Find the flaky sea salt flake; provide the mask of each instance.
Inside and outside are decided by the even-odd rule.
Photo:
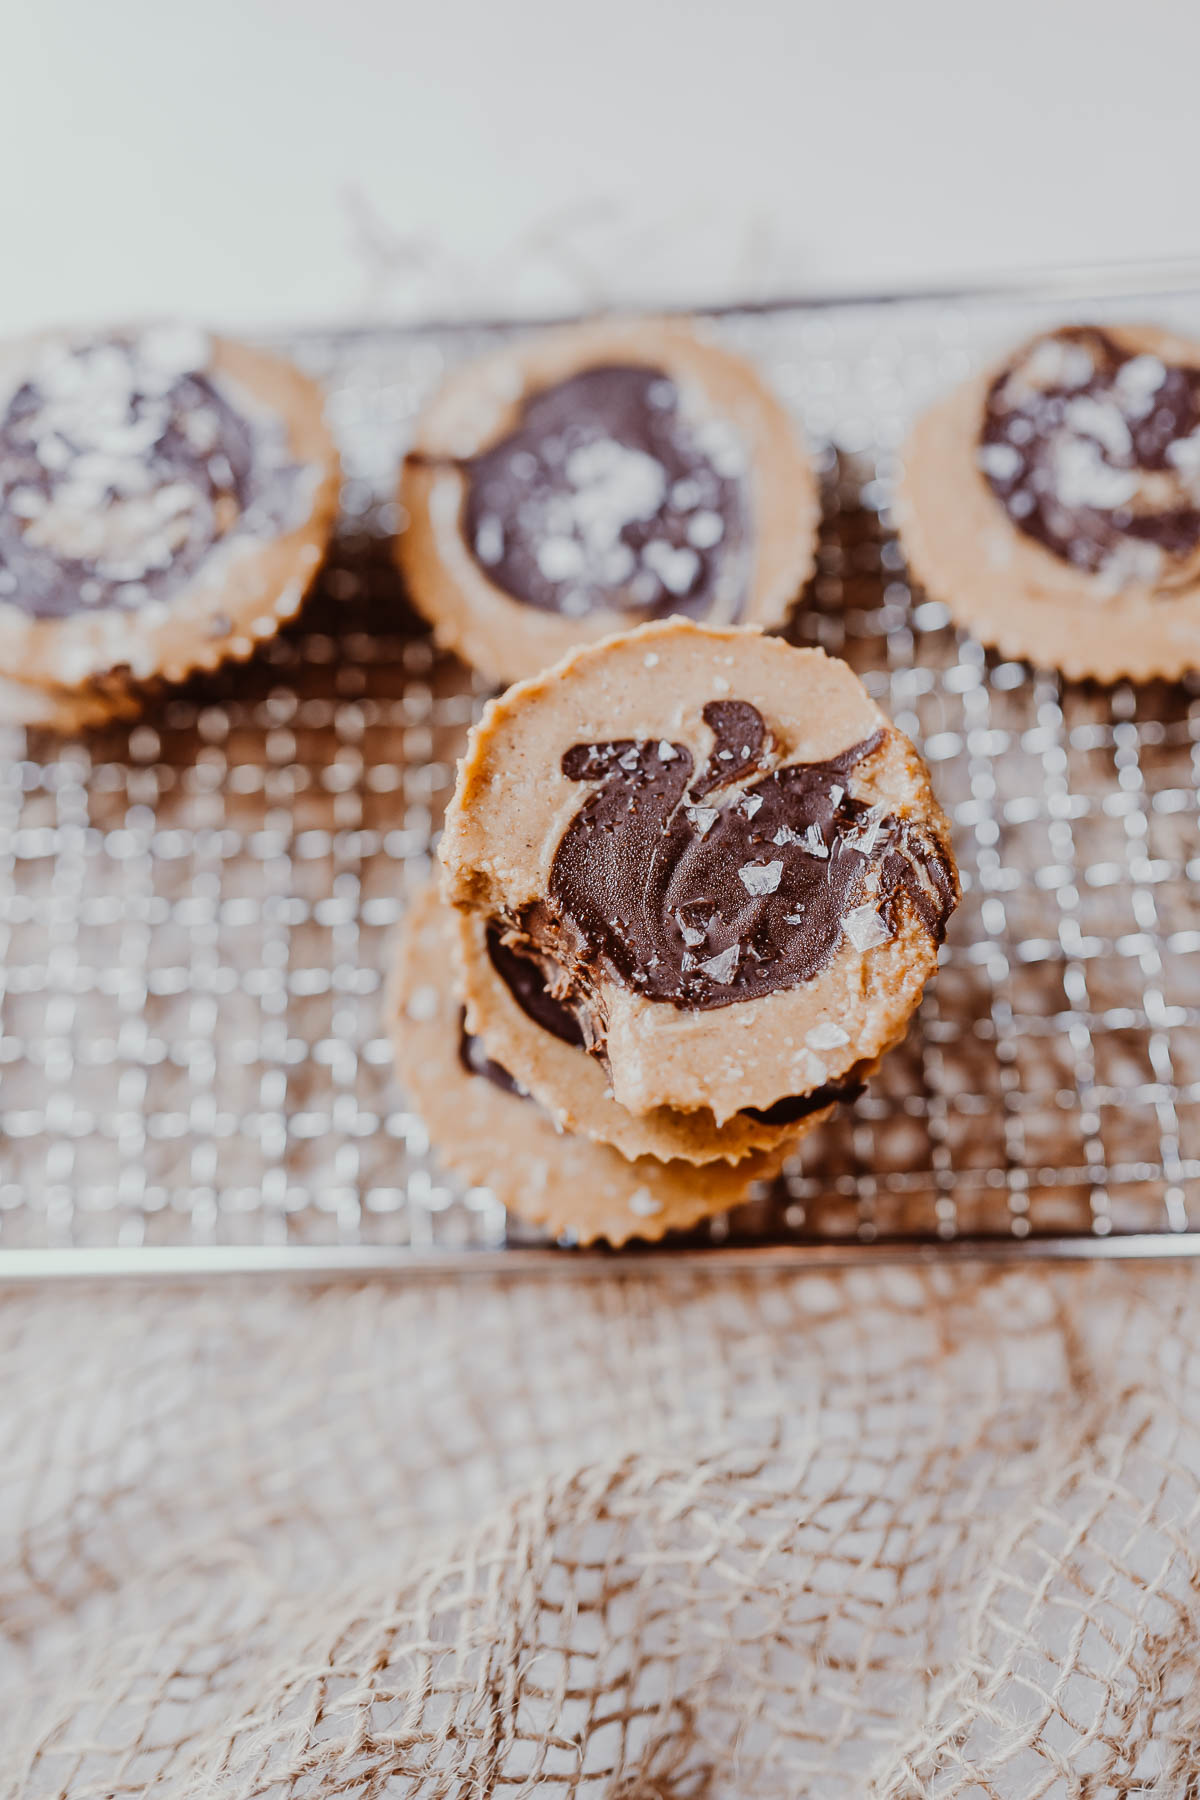
[[[690,806],[685,809],[690,822],[700,837],[704,838],[715,823],[719,815],[718,809],[701,806]]]
[[[1195,480],[1200,478],[1200,428],[1187,436],[1173,440],[1166,448],[1164,453],[1167,461],[1187,480]]]
[[[1114,383],[1116,393],[1127,416],[1137,420],[1144,418],[1153,408],[1155,395],[1166,379],[1166,367],[1160,359],[1150,354],[1141,354],[1134,357],[1118,370]]]
[[[863,953],[890,940],[892,934],[872,903],[867,903],[850,910],[843,920],[843,931],[857,951]]]
[[[746,795],[741,804],[741,809],[746,819],[752,819],[760,809],[763,804],[762,796]]]
[[[705,974],[714,982],[720,985],[727,985],[732,982],[740,959],[740,946],[734,942],[726,950],[698,965],[699,971]]]
[[[474,549],[477,560],[486,566],[494,565],[502,559],[504,552],[504,535],[501,520],[495,515],[487,514],[480,519],[475,538]]]
[[[1010,444],[1000,443],[981,444],[976,453],[976,461],[985,474],[994,480],[1003,482],[1014,480],[1024,466],[1019,451]]]
[[[705,929],[686,923],[681,911],[677,910],[675,916],[683,941],[692,948],[704,943],[707,934]]]
[[[780,884],[783,866],[782,860],[775,860],[764,864],[752,863],[743,866],[738,870],[739,878],[749,894],[758,897],[776,892]]]

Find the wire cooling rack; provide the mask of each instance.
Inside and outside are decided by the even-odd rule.
[[[139,720],[68,743],[12,729],[0,747],[0,1276],[59,1271],[580,1266],[508,1221],[492,1195],[447,1177],[393,1075],[380,1004],[396,923],[421,882],[481,687],[457,662],[434,654],[391,572],[392,478],[420,404],[449,366],[513,334],[499,326],[298,335],[275,341],[324,381],[347,472],[339,542],[319,590],[299,623],[248,665],[188,685]],[[846,657],[887,712],[921,745],[953,827],[966,893],[918,1020],[858,1103],[806,1142],[771,1197],[690,1237],[689,1267],[902,1254],[1160,1254],[1200,1248],[1200,844],[1197,802],[1200,684],[1082,685],[986,653],[910,586],[887,512],[898,449],[912,413],[1022,334],[1067,318],[1148,317],[1200,335],[1200,275],[1155,293],[1133,280],[1050,284],[1031,292],[734,310],[713,322],[723,339],[755,360],[803,421],[822,464],[827,499],[818,573],[797,612],[790,635]]]

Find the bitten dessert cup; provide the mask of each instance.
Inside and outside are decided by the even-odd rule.
[[[685,323],[628,320],[598,322],[545,334],[465,366],[446,379],[423,416],[401,474],[399,498],[404,518],[397,555],[415,605],[433,625],[436,639],[500,684],[533,674],[577,645],[657,617],[679,613],[710,624],[782,622],[811,571],[819,516],[818,483],[798,428],[752,367]]]
[[[1003,654],[1059,669],[1072,678],[1175,677],[1200,666],[1200,345],[1148,326],[1080,326],[1044,333],[954,391],[919,419],[908,440],[896,506],[902,538],[914,574],[957,622]]]
[[[244,657],[297,612],[324,555],[336,511],[340,473],[318,386],[290,365],[262,351],[189,328],[161,326],[92,336],[45,336],[0,349],[0,653],[5,669],[0,718],[70,728],[136,710],[139,687]]]
[[[649,1156],[704,1165],[720,1159],[733,1164],[757,1154],[786,1154],[842,1101],[857,1098],[868,1070],[856,1069],[845,1079],[767,1111],[742,1110],[718,1126],[708,1108],[683,1112],[664,1105],[636,1114],[615,1100],[608,1071],[601,1059],[587,1051],[582,1024],[571,1007],[555,999],[546,982],[553,977],[544,961],[505,943],[497,926],[483,922],[479,915],[452,912],[468,1027],[561,1129],[607,1144],[631,1159]]]
[[[959,890],[947,825],[914,747],[887,720],[846,664],[746,629],[713,630],[675,618],[586,647],[491,703],[468,741],[442,842],[446,898],[511,950],[540,964],[544,986],[575,1017],[584,1043],[605,1071],[615,1105],[639,1120],[666,1107],[718,1132],[743,1115],[792,1124],[798,1136],[904,1032],[930,973]],[[489,1044],[488,996],[478,957],[465,963],[467,1008]],[[512,1071],[555,1106],[551,1081],[529,1063]]]

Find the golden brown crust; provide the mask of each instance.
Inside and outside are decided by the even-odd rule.
[[[976,452],[985,401],[991,384],[1011,359],[1011,354],[957,388],[918,419],[907,441],[896,509],[903,545],[913,573],[932,597],[944,603],[955,621],[1004,655],[1059,669],[1071,679],[1175,678],[1200,665],[1200,585],[1161,591],[1135,584],[1113,594],[1098,577],[1078,569],[1014,526],[977,465]],[[1200,345],[1151,326],[1105,328],[1123,348],[1200,368]]]
[[[285,360],[229,339],[213,338],[211,367],[257,408],[275,412],[287,422],[290,450],[297,462],[313,469],[313,487],[306,517],[291,530],[270,540],[246,539],[229,558],[216,559],[189,587],[165,604],[74,613],[64,618],[36,618],[10,603],[0,602],[0,658],[15,680],[49,691],[81,689],[116,672],[136,683],[158,678],[177,682],[195,670],[212,670],[224,661],[245,659],[298,611],[325,555],[336,514],[340,483],[339,459],[324,417],[323,395],[318,385]],[[46,340],[42,338],[6,346],[0,360],[9,372],[27,361]]]
[[[432,885],[412,905],[403,928],[386,1007],[400,1079],[420,1112],[443,1161],[470,1183],[488,1187],[509,1210],[557,1235],[568,1233],[582,1244],[603,1240],[617,1247],[634,1237],[656,1240],[669,1230],[687,1228],[746,1199],[756,1183],[773,1177],[781,1158],[756,1155],[733,1168],[723,1161],[698,1168],[688,1163],[626,1158],[610,1147],[561,1133],[534,1101],[514,1095],[464,1068],[459,1056],[461,1006],[454,984],[454,933],[451,918]]]
[[[447,379],[424,413],[400,479],[399,500],[407,522],[398,539],[397,556],[414,603],[432,625],[436,639],[500,684],[517,680],[553,663],[573,647],[629,627],[629,616],[608,610],[575,621],[522,604],[492,583],[466,547],[459,526],[465,482],[449,460],[475,454],[511,431],[524,398],[596,363],[613,359],[661,368],[698,396],[705,411],[731,421],[748,452],[754,543],[752,572],[740,622],[770,627],[783,622],[812,571],[820,509],[818,482],[798,427],[748,363],[700,335],[695,326],[658,320],[601,321],[551,332],[472,363]]]

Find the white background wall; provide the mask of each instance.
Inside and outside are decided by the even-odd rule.
[[[5,10],[0,105],[0,330],[66,319],[174,312],[234,325],[396,314],[556,309],[608,298],[648,300],[903,284],[1050,262],[1200,254],[1200,0],[874,0],[789,3],[781,0],[204,0],[16,0]]]

